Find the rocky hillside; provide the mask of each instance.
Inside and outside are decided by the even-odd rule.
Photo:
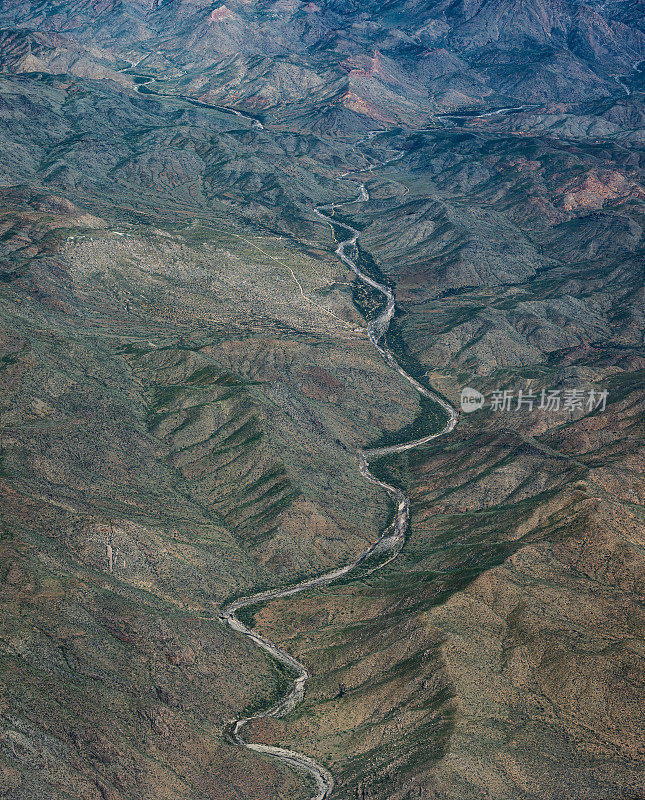
[[[55,4],[10,1],[0,4],[3,25],[0,62],[13,72],[37,71],[123,81],[114,71],[130,66],[161,83],[166,90],[255,110],[302,122],[303,113],[309,125],[331,116],[367,117],[382,125],[426,123],[434,112],[524,103],[575,108],[616,95],[631,96],[634,71],[644,58],[645,36],[636,3],[576,3],[565,0],[532,0],[522,3],[494,0],[465,4],[403,0],[381,3],[232,0],[227,4],[178,0]]]

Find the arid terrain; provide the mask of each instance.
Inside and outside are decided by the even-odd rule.
[[[296,750],[333,774],[332,800],[638,800],[644,798],[643,423],[643,144],[645,32],[639,3],[487,0],[473,3],[232,0],[223,4],[184,0],[0,1],[0,718],[0,797],[10,800],[307,800],[316,794],[309,775],[267,754],[240,747],[231,737],[231,722],[258,714],[243,730],[247,742]],[[446,413],[380,356],[367,335],[385,302],[336,255],[342,222],[358,231],[357,265],[396,294],[396,313],[383,341],[405,371],[458,409],[466,385],[486,396],[484,408],[461,415],[455,429],[421,447],[370,459],[371,472],[409,497],[410,520],[402,552],[382,568],[240,610],[242,621],[304,665],[310,674],[303,701],[279,719],[260,715],[288,693],[294,676],[280,663],[223,623],[219,613],[236,598],[286,587],[351,563],[380,538],[396,512],[392,497],[359,471],[360,449],[411,441],[442,429]],[[538,399],[553,393],[579,399],[546,408]],[[514,398],[502,411],[490,406],[505,391]],[[519,391],[536,399],[518,406]]]

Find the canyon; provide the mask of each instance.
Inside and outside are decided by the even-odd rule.
[[[642,798],[643,468],[643,32],[639,5],[631,2],[372,2],[75,0],[63,3],[0,0],[0,461],[1,525],[0,794],[10,800],[307,800],[316,796],[365,800],[610,800]],[[549,409],[515,403],[519,392],[607,393],[604,408],[580,403]],[[457,415],[464,386],[487,397],[482,409]],[[515,402],[495,411],[491,397],[507,390]]]

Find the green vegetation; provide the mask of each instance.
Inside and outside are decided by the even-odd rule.
[[[369,321],[377,317],[386,307],[387,299],[381,292],[373,288],[364,282],[357,276],[353,283],[353,302],[358,311]],[[374,280],[393,289],[395,288],[393,282],[383,274],[371,255],[359,246],[357,264],[360,270]]]
[[[445,409],[441,405],[427,397],[419,395],[419,410],[413,421],[408,425],[394,432],[386,432],[377,440],[370,443],[369,447],[378,447],[407,442],[427,436],[440,431],[444,428],[448,420],[448,415]]]
[[[254,697],[240,713],[240,718],[249,717],[261,711],[269,709],[285,696],[290,689],[294,681],[298,677],[297,673],[281,662],[267,656],[271,669],[270,675],[257,687],[259,690]]]
[[[236,613],[237,618],[248,628],[252,630],[255,624],[255,615],[264,607],[265,603],[259,603],[239,609]]]

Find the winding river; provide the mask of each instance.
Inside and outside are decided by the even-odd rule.
[[[274,589],[238,599],[223,608],[219,618],[237,632],[247,637],[278,661],[292,670],[297,675],[289,692],[272,707],[253,716],[239,719],[231,724],[227,736],[234,743],[256,752],[268,754],[293,767],[308,774],[314,779],[317,790],[312,800],[326,800],[332,793],[334,781],[330,772],[311,758],[288,749],[247,742],[242,736],[243,729],[251,720],[282,717],[292,711],[304,698],[306,682],[311,676],[306,666],[258,633],[245,626],[236,616],[239,610],[273,599],[287,597],[318,587],[328,585],[352,572],[363,564],[364,575],[381,568],[397,557],[404,545],[409,517],[409,498],[399,489],[381,481],[369,471],[369,460],[385,455],[403,452],[419,446],[452,431],[457,422],[458,416],[454,408],[445,400],[419,383],[400,366],[385,342],[385,336],[395,312],[395,296],[392,289],[376,281],[360,269],[357,262],[359,231],[348,224],[339,222],[326,212],[333,214],[338,202],[315,208],[316,215],[337,230],[343,229],[348,236],[337,247],[336,254],[363,282],[384,295],[386,302],[384,310],[368,324],[368,335],[371,342],[387,363],[411,384],[418,393],[442,405],[448,415],[448,421],[442,430],[413,441],[384,447],[361,450],[358,455],[358,467],[362,476],[373,484],[383,489],[395,500],[397,509],[394,520],[377,541],[354,561],[342,567],[283,589]],[[365,185],[361,184],[359,197],[354,202],[368,202],[370,198]],[[377,165],[371,165],[366,172],[390,162],[397,158]],[[378,563],[370,568],[366,563],[373,559]]]

